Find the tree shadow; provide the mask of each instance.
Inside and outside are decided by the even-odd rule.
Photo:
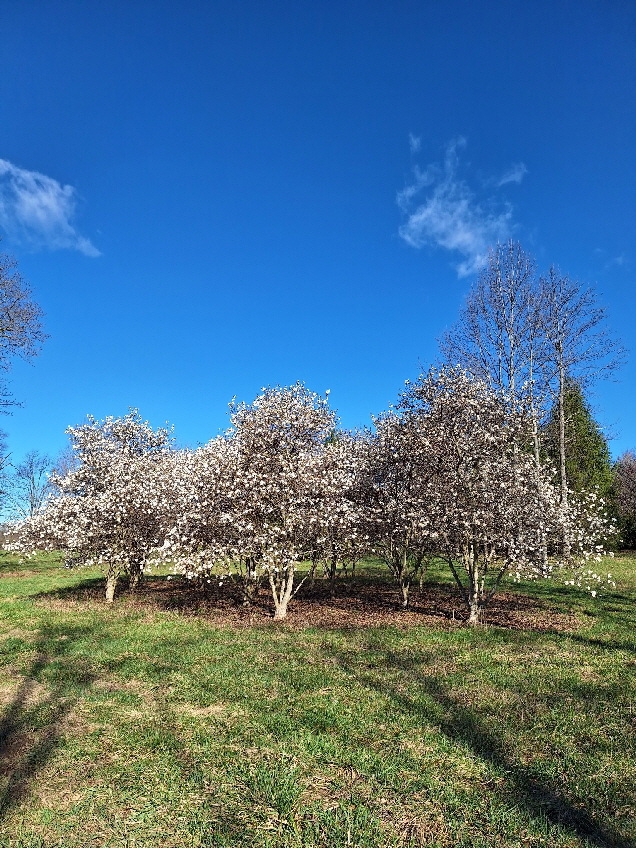
[[[70,655],[73,644],[80,638],[93,633],[93,628],[63,628],[45,627],[40,631],[36,644],[36,655],[13,696],[0,717],[0,820],[4,819],[13,807],[27,796],[38,774],[46,764],[62,741],[63,724],[77,702],[91,686],[95,676],[84,660]]]
[[[37,592],[27,596],[34,600],[48,600],[52,599],[61,600],[83,601],[92,600],[103,600],[105,591],[105,579],[102,577],[87,577],[78,582],[74,582],[70,585],[66,586],[59,586],[55,588]]]
[[[350,656],[343,652],[330,651],[330,656],[335,659],[343,670],[361,684],[392,700],[400,710],[413,716],[421,723],[439,728],[447,739],[466,746],[485,762],[504,773],[517,803],[521,805],[533,816],[546,818],[552,825],[564,828],[584,843],[597,848],[636,848],[636,842],[628,841],[605,824],[600,824],[582,805],[575,805],[555,783],[515,760],[501,738],[485,726],[477,711],[460,702],[441,678],[419,674],[413,657],[403,656],[393,651],[384,653],[384,661],[378,659],[373,665],[396,670],[401,672],[400,689],[355,668]],[[408,696],[401,690],[410,681]]]
[[[636,642],[620,641],[613,639],[605,639],[597,637],[587,636],[574,633],[568,633],[567,638],[571,641],[580,644],[613,652],[618,651],[627,653],[636,654]],[[563,634],[556,631],[547,631],[546,635],[562,636]]]

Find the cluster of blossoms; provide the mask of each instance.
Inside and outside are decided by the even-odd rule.
[[[61,549],[68,552],[75,563],[102,567],[106,573],[106,598],[113,600],[118,574],[123,571],[129,574],[133,588],[142,574],[151,553],[163,540],[166,529],[165,520],[169,507],[169,491],[164,484],[172,453],[172,437],[167,429],[154,430],[133,410],[123,418],[107,418],[103,423],[89,417],[87,424],[67,429],[74,452],[74,466],[63,476],[54,476],[51,482],[53,492],[38,513],[18,524],[12,548],[21,552]]]
[[[289,601],[298,588],[294,583],[297,562],[349,556],[348,546],[353,546],[357,524],[355,506],[348,496],[355,476],[346,438],[334,439],[335,417],[324,399],[298,384],[289,388],[268,388],[251,404],[232,404],[230,432],[174,463],[176,501],[178,505],[173,526],[167,535],[160,555],[179,566],[187,575],[199,579],[238,579],[245,603],[250,603],[263,577],[268,580],[277,618],[285,618]]]
[[[396,408],[376,418],[373,431],[352,434],[339,431],[327,400],[302,386],[266,388],[252,404],[232,404],[230,431],[195,450],[175,450],[168,430],[153,431],[135,410],[120,419],[93,420],[69,431],[76,455],[75,467],[54,482],[54,493],[39,512],[18,526],[14,547],[25,552],[45,548],[67,550],[78,562],[103,565],[107,578],[107,599],[112,600],[118,573],[128,572],[133,586],[150,563],[169,562],[185,576],[200,583],[232,581],[240,587],[244,604],[251,604],[261,584],[269,584],[276,618],[285,618],[289,602],[299,588],[296,578],[298,562],[311,562],[310,577],[320,565],[333,585],[338,569],[352,567],[360,557],[371,553],[384,559],[398,584],[402,605],[408,605],[410,587],[432,557],[444,558],[463,594],[471,623],[476,621],[506,572],[520,578],[546,576],[567,564],[577,586],[590,586],[601,579],[588,569],[590,561],[599,558],[612,528],[594,496],[564,503],[550,470],[537,464],[530,449],[532,432],[528,417],[509,409],[482,383],[454,368],[428,372],[406,388]]]

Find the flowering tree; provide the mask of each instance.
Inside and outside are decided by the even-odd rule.
[[[531,444],[532,422],[521,414],[508,409],[486,384],[471,378],[459,369],[444,369],[423,375],[403,393],[398,409],[405,427],[418,433],[418,444],[422,446],[420,466],[426,468],[426,491],[420,494],[425,506],[425,519],[429,538],[447,562],[469,610],[469,623],[476,623],[506,573],[528,577],[548,576],[566,558],[579,576],[575,580],[600,579],[589,569],[581,576],[590,558],[598,558],[602,549],[601,540],[612,530],[602,510],[590,503],[564,504],[559,490],[554,484],[552,469],[538,466],[527,447]],[[554,559],[548,564],[545,557],[545,539],[549,540]]]
[[[335,582],[339,567],[346,570],[349,566],[353,571],[358,560],[369,551],[369,532],[366,507],[359,497],[362,468],[368,442],[363,434],[338,432],[332,436],[324,447],[320,471],[315,490],[314,513],[311,521],[313,536],[311,544],[314,565],[321,561],[329,582],[331,594],[335,592]]]
[[[171,437],[166,429],[153,430],[140,416],[137,410],[121,418],[110,417],[101,422],[89,416],[88,423],[67,429],[77,460],[75,466],[63,477],[54,478],[55,495],[49,498],[37,512],[18,525],[18,538],[13,547],[26,552],[42,549],[67,551],[78,563],[102,567],[106,572],[106,600],[112,603],[119,574],[124,571],[130,575],[131,588],[135,588],[143,572],[152,549],[161,544],[165,533],[165,517],[168,511],[169,491],[165,484],[165,468],[171,449]]]
[[[222,584],[225,580],[239,582],[244,605],[252,604],[262,577],[255,554],[244,547],[245,528],[238,519],[243,497],[240,457],[235,440],[227,436],[222,436],[193,451],[180,451],[174,455],[170,470],[170,487],[173,494],[171,526],[158,557],[173,564],[189,579],[205,583],[215,579]]]
[[[262,578],[266,578],[271,590],[277,620],[285,618],[290,600],[298,589],[294,582],[297,562],[316,558],[326,543],[332,493],[343,481],[336,464],[330,461],[335,449],[328,446],[329,435],[334,429],[335,417],[328,407],[327,399],[309,391],[300,383],[290,387],[267,388],[250,404],[231,404],[231,428],[225,436],[210,443],[176,465],[179,513],[164,545],[164,555],[177,563],[188,577],[240,579],[245,604],[250,603]]]
[[[242,559],[248,558],[262,569],[267,576],[275,607],[274,619],[285,619],[289,601],[295,592],[294,581],[297,562],[312,558],[312,547],[323,538],[316,534],[315,527],[319,520],[320,486],[327,440],[335,425],[335,414],[329,409],[327,399],[309,391],[300,383],[288,388],[268,388],[251,404],[233,405],[231,414],[232,436],[237,452],[237,489],[240,494],[234,515],[238,528]]]
[[[373,549],[386,563],[399,587],[402,606],[408,607],[410,587],[421,571],[427,555],[434,549],[435,532],[430,511],[430,446],[423,426],[425,419],[421,416],[401,414],[393,409],[375,418],[375,433],[368,442],[362,496],[366,509]]]

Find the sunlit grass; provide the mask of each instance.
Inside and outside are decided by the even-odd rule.
[[[0,559],[0,693],[3,703],[0,780],[0,846],[43,846],[327,846],[628,846],[636,844],[636,713],[635,560],[627,555],[610,566],[619,579],[617,589],[597,599],[553,584],[519,585],[514,591],[534,594],[559,622],[567,612],[567,627],[469,629],[441,618],[437,625],[364,627],[355,629],[263,624],[249,628],[215,624],[204,613],[187,614],[123,596],[110,608],[96,595],[98,573],[66,570],[59,558],[42,556],[21,566],[11,557]],[[430,591],[447,576],[437,565],[429,572]]]

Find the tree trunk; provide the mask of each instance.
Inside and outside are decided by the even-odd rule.
[[[334,598],[335,592],[335,585],[337,570],[337,556],[334,551],[329,566],[329,575],[330,597]]]
[[[558,401],[559,423],[559,448],[560,470],[561,494],[561,502],[567,506],[568,500],[566,468],[565,423],[565,371],[563,365],[559,366],[559,390]]]
[[[559,393],[558,400],[559,422],[559,450],[560,466],[561,488],[561,503],[566,508],[568,504],[568,494],[566,470],[565,418],[565,370],[562,360],[559,364]],[[563,554],[565,559],[569,558],[571,552],[571,548],[566,531],[564,531],[563,542]]]
[[[469,614],[468,623],[474,626],[478,624],[480,620],[481,609],[480,606],[479,601],[476,595],[472,595],[469,602]]]
[[[132,562],[129,567],[129,586],[131,593],[135,593],[141,583],[143,575],[143,568],[140,562]]]
[[[312,557],[310,570],[309,574],[309,578],[310,588],[313,589],[315,584],[315,577],[318,564],[318,560],[317,555],[314,554]]]
[[[400,583],[401,603],[402,608],[405,609],[408,607],[409,599],[410,582],[406,579],[401,579]]]
[[[111,603],[114,601],[115,590],[118,576],[116,569],[113,565],[110,565],[106,576],[106,581],[105,596],[106,602]]]
[[[424,582],[426,577],[428,566],[428,560],[424,561],[423,559],[424,565],[420,564],[419,575],[419,590],[420,596],[423,592]]]
[[[292,597],[295,572],[294,564],[290,564],[287,568],[275,574],[270,570],[269,575],[269,580],[275,607],[274,620],[283,620],[287,615],[289,601]]]
[[[242,604],[244,607],[248,607],[252,605],[258,593],[258,584],[256,580],[247,574],[243,584],[243,595]]]
[[[470,542],[466,547],[464,553],[464,563],[468,578],[468,582],[467,603],[469,611],[468,623],[474,626],[479,623],[481,610],[481,606],[480,602],[481,598],[478,561],[479,553],[474,542]]]
[[[245,563],[245,572],[242,584],[242,596],[243,594],[242,604],[245,608],[251,606],[257,596],[259,588],[259,581],[256,574],[256,566],[252,558],[248,557]]]

